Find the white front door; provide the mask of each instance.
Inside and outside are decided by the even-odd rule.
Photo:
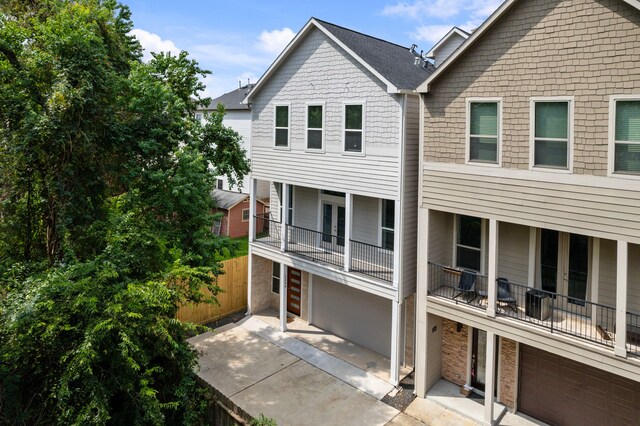
[[[323,201],[321,205],[322,227],[322,242],[325,247],[329,249],[335,250],[338,246],[343,247],[345,243],[345,206],[331,202]]]

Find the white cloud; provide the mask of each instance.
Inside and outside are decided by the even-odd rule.
[[[452,29],[452,25],[427,25],[423,26],[420,26],[416,28],[415,32],[411,33],[412,37],[413,37],[418,41],[425,41],[434,44],[440,40],[445,35]]]
[[[163,40],[159,35],[137,28],[131,31],[130,34],[136,37],[144,49],[143,54],[143,61],[149,61],[152,57],[151,52],[157,53],[162,52],[170,52],[177,55],[180,51],[172,40]]]
[[[279,54],[293,38],[295,34],[291,29],[286,27],[280,30],[276,29],[271,31],[262,31],[257,42],[257,48],[262,51],[274,54]]]
[[[484,19],[496,9],[501,4],[503,0],[416,0],[412,3],[400,2],[393,5],[386,5],[382,12],[382,15],[391,16],[399,16],[414,19],[434,18],[445,19],[454,17],[463,14],[467,15],[474,20],[479,19]]]

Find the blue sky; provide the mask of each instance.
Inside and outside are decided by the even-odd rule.
[[[340,0],[309,1],[299,0],[244,0],[240,2],[225,0],[120,0],[130,7],[135,28],[133,32],[147,52],[186,50],[204,68],[213,72],[204,82],[207,86],[206,95],[215,97],[237,88],[238,80],[256,82],[285,46],[312,16],[408,47],[413,43],[426,52],[454,25],[469,30],[476,28],[498,7],[502,0]]]

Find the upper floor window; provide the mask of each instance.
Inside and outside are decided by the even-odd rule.
[[[482,235],[482,219],[477,217],[458,215],[456,227],[456,266],[477,271],[481,271]]]
[[[275,105],[275,147],[289,147],[289,124],[290,118],[288,105]]]
[[[198,122],[202,121],[203,117],[203,114],[201,113],[195,113],[194,116],[195,120],[200,121]]]
[[[312,149],[321,150],[323,147],[323,105],[307,105],[307,149]]]
[[[500,102],[496,100],[473,100],[468,103],[468,127],[469,131],[468,138],[468,161],[475,162],[481,162],[498,164],[499,160]]]
[[[223,188],[224,181],[221,179],[217,179],[216,185],[217,189],[218,189],[222,190]]]
[[[344,112],[345,112],[344,121],[344,148],[345,152],[354,152],[359,153],[363,152],[363,104],[355,104],[353,105],[345,105]]]
[[[571,138],[572,102],[567,99],[543,99],[532,101],[532,122],[533,144],[532,152],[533,156],[532,166],[537,167],[569,170],[571,158]]]
[[[381,244],[384,249],[394,250],[394,236],[395,214],[395,201],[391,200],[383,199],[382,202],[381,227]]]
[[[640,97],[637,98],[623,98],[613,99],[613,114],[614,118],[613,135],[614,150],[613,155],[613,172],[615,173],[640,175]]]

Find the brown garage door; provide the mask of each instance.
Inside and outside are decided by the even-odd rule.
[[[640,383],[537,349],[521,344],[520,358],[519,397],[519,410],[533,417],[553,425],[640,425]]]

